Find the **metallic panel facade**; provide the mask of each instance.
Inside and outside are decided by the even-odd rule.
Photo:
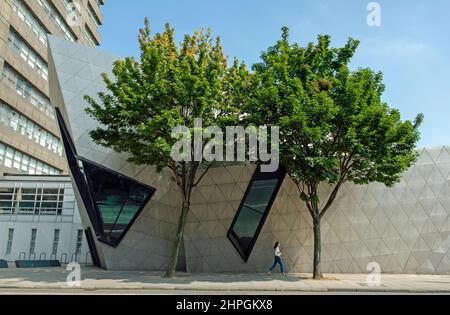
[[[368,264],[372,262],[379,263],[384,273],[450,274],[450,146],[430,149],[422,149],[418,163],[404,174],[402,181],[391,189],[379,184],[363,186],[345,185],[333,207],[324,219],[322,226],[323,244],[322,249],[323,271],[327,273],[366,273]],[[49,68],[50,79],[56,80],[62,91],[51,96],[52,103],[61,110],[78,153],[82,157],[156,188],[155,194],[119,246],[115,248],[96,242],[103,267],[116,270],[164,270],[171,252],[181,204],[178,191],[166,172],[159,174],[151,167],[139,167],[128,164],[126,155],[119,155],[94,144],[89,137],[89,132],[98,124],[85,114],[86,103],[82,97],[87,94],[93,96],[105,90],[100,74],[104,72],[110,73],[115,56],[52,37],[49,42],[53,63]],[[227,238],[227,234],[255,171],[255,166],[248,165],[212,168],[194,192],[192,206],[185,232],[183,260],[189,272],[226,272],[241,273],[266,272],[272,262],[274,241],[280,242],[288,272],[312,272],[313,236],[311,218],[291,179],[286,178],[281,188],[247,262],[245,262]],[[80,206],[85,227],[90,227],[89,219]],[[321,195],[325,197],[331,190],[324,185],[321,189]]]

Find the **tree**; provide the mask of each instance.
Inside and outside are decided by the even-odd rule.
[[[170,169],[174,181],[179,188],[182,203],[178,227],[173,250],[165,276],[174,278],[186,221],[190,208],[192,191],[200,182],[210,167],[200,167],[203,161],[196,158],[199,148],[192,141],[189,155],[184,152],[183,161],[175,161],[172,157],[172,149],[179,139],[171,136],[176,127],[186,126],[190,136],[203,131],[194,125],[194,119],[201,118],[204,126],[217,126],[221,128],[228,125],[236,125],[239,120],[239,111],[237,107],[240,103],[241,85],[247,80],[248,74],[246,67],[235,59],[233,65],[229,67],[219,39],[213,39],[210,31],[199,31],[185,36],[179,47],[175,44],[174,31],[167,23],[164,32],[152,36],[148,19],[146,19],[144,28],[140,30],[139,42],[141,52],[140,59],[128,58],[116,62],[113,71],[114,81],[106,75],[102,76],[109,93],[99,93],[99,102],[86,95],[86,99],[90,105],[87,112],[102,125],[89,134],[97,144],[113,149],[118,153],[129,153],[129,161],[137,165],[156,166],[157,170]],[[201,149],[209,139],[203,139]]]
[[[423,114],[418,115],[414,122],[402,121],[398,110],[390,108],[381,98],[385,88],[382,81],[383,75],[368,69],[350,71],[348,65],[360,42],[350,38],[343,48],[331,48],[329,36],[319,36],[317,44],[311,43],[306,47],[289,43],[289,29],[283,28],[282,39],[262,54],[262,61],[254,66],[253,90],[244,106],[251,122],[258,124],[267,123],[280,126],[280,160],[295,183],[304,202],[312,218],[314,234],[314,279],[321,279],[321,221],[333,204],[343,184],[349,182],[360,185],[378,181],[390,187],[399,181],[402,173],[410,167],[417,159],[415,148],[420,137],[419,128],[423,120]],[[319,196],[319,185],[330,185],[330,196]]]

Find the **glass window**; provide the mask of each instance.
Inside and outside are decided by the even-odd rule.
[[[35,254],[36,241],[37,233],[37,229],[32,229],[30,244],[29,253],[31,255]]]
[[[58,28],[65,36],[66,39],[72,41],[76,41],[76,38],[70,30],[70,29],[65,20],[61,15],[55,8],[52,3],[47,0],[37,0],[37,2],[43,9],[48,16]]]
[[[82,245],[83,241],[83,235],[84,231],[82,230],[78,230],[77,235],[76,246],[75,253],[77,256],[81,254]]]
[[[245,261],[248,260],[255,244],[273,203],[283,182],[286,173],[284,169],[280,168],[276,173],[262,173],[258,168],[249,186],[244,198],[228,234],[229,238]]]
[[[0,166],[4,166],[8,168],[14,168],[21,171],[25,174],[31,175],[40,174],[50,174],[54,175],[61,174],[61,171],[54,168],[49,165],[35,159],[13,148],[0,143]]]
[[[94,37],[94,36],[86,26],[86,28],[84,32],[85,38],[89,45],[93,47],[99,46],[98,45]]]
[[[6,251],[5,255],[11,255],[12,247],[13,243],[14,229],[9,229],[8,234],[7,244]]]
[[[54,110],[48,98],[38,89],[29,82],[20,74],[9,65],[6,62],[3,67],[2,78],[3,81],[12,88],[16,90],[19,95],[48,116],[52,119],[55,119]]]
[[[54,235],[52,249],[52,256],[56,256],[58,251],[59,241],[60,235],[60,231],[59,229],[55,229],[54,231]]]
[[[139,212],[147,203],[153,192],[151,188],[142,185],[117,173],[112,172],[90,162],[82,160],[83,170],[87,178],[93,200],[100,215],[103,235],[108,242],[114,243],[121,239],[124,233],[137,216]]]
[[[47,45],[47,38],[46,36],[47,32],[40,22],[35,18],[28,8],[24,5],[22,0],[13,0],[13,11],[18,15],[21,20],[25,22],[25,25],[33,31],[33,32],[44,45]]]
[[[32,48],[30,48],[14,30],[10,30],[8,38],[9,47],[18,55],[33,69],[44,79],[47,80],[48,78],[48,69],[47,65],[43,59],[34,52]]]
[[[121,175],[84,159],[79,159],[73,143],[61,114],[57,108],[56,113],[69,166],[76,185],[98,240],[113,247],[117,247],[142,210],[146,205],[155,191],[155,189],[140,183],[130,178]]]

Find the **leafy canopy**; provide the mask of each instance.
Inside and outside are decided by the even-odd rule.
[[[360,42],[350,38],[343,48],[331,48],[330,36],[319,36],[317,44],[311,43],[305,47],[289,43],[289,31],[284,27],[282,39],[262,54],[262,62],[254,66],[253,91],[246,101],[246,112],[252,113],[249,118],[252,123],[259,124],[267,123],[280,126],[281,130],[280,141],[281,161],[302,192],[302,197],[311,208],[319,203],[318,186],[322,181],[335,186],[335,190],[323,210],[326,211],[334,200],[341,185],[348,180],[356,184],[380,182],[390,186],[399,181],[403,172],[409,168],[418,158],[414,150],[420,135],[418,130],[424,115],[418,115],[415,121],[402,121],[398,110],[390,108],[381,98],[385,88],[382,81],[383,75],[368,69],[361,69],[350,71],[348,65]]]
[[[141,54],[140,59],[128,58],[116,62],[113,71],[114,81],[105,74],[103,78],[109,92],[99,94],[100,102],[96,102],[92,97],[85,97],[90,106],[86,112],[103,125],[90,133],[96,143],[113,149],[118,152],[126,152],[130,154],[130,161],[138,165],[155,165],[160,170],[167,166],[176,171],[181,167],[170,158],[171,148],[177,140],[170,136],[176,126],[185,126],[193,130],[195,118],[202,118],[204,126],[215,125],[221,127],[228,125],[235,125],[239,120],[237,104],[241,103],[240,99],[242,85],[248,77],[246,66],[235,60],[232,66],[228,66],[219,38],[213,39],[210,30],[195,32],[192,36],[186,35],[178,48],[174,42],[174,30],[167,23],[164,32],[151,35],[149,22],[146,20],[145,28],[140,31],[139,39]]]

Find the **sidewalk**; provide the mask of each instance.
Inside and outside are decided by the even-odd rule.
[[[195,291],[229,291],[238,293],[246,291],[257,292],[269,292],[280,291],[288,293],[293,292],[382,292],[405,293],[450,293],[450,276],[386,275],[382,275],[382,285],[378,287],[369,287],[366,282],[367,275],[326,275],[328,280],[320,281],[315,281],[308,278],[309,275],[290,275],[286,277],[279,275],[266,276],[261,274],[243,275],[199,275],[181,274],[175,279],[163,279],[160,274],[145,272],[121,272],[107,271],[91,268],[83,268],[81,275],[81,289],[86,290],[177,290]],[[50,269],[0,269],[0,289],[69,289],[66,279],[69,272],[62,268],[52,268]]]

